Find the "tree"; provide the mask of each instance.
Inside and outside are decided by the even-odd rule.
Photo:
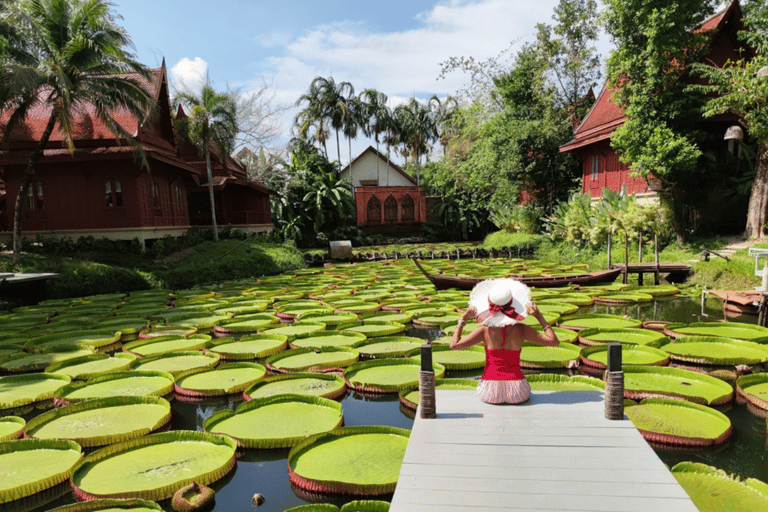
[[[536,46],[547,61],[549,70],[554,78],[554,83],[559,90],[558,104],[567,106],[572,122],[581,119],[591,107],[588,91],[596,86],[600,76],[601,62],[594,45],[598,37],[597,8],[595,0],[561,0],[556,8],[552,17],[557,23],[553,26],[542,24],[537,24],[537,41]]]
[[[30,155],[15,205],[13,250],[15,260],[20,256],[22,211],[30,184],[54,130],[58,128],[70,153],[74,152],[76,143],[75,123],[85,105],[92,105],[96,116],[117,138],[134,146],[143,165],[148,167],[146,157],[132,136],[112,116],[128,111],[142,123],[153,113],[154,99],[142,84],[151,80],[150,70],[135,60],[128,50],[132,45],[129,35],[114,21],[117,17],[107,0],[18,0],[0,3],[0,17],[3,21],[2,48],[2,74],[0,78],[0,99],[3,107],[10,108],[12,112],[3,135],[3,145],[12,140],[15,127],[23,123],[32,109],[48,109],[50,113],[45,129]]]
[[[228,93],[217,93],[213,88],[207,75],[199,95],[189,90],[177,93],[173,100],[174,109],[180,104],[186,106],[189,110],[188,119],[177,119],[175,126],[181,138],[189,140],[205,158],[206,162],[209,195],[211,210],[214,240],[219,241],[215,210],[215,205],[210,155],[211,145],[216,147],[220,161],[224,164],[232,150],[237,133],[237,116],[235,100]]]
[[[389,124],[391,124],[391,113],[387,105],[388,98],[385,94],[373,89],[366,89],[359,95],[362,102],[363,116],[365,123],[364,133],[368,136],[373,136],[376,143],[376,150],[379,152],[380,134],[386,131]],[[377,158],[377,182],[379,178],[379,158]]]
[[[354,95],[354,87],[348,82],[341,82],[337,84],[333,78],[316,77],[312,81],[308,92],[302,95],[296,102],[296,106],[300,106],[303,102],[307,102],[305,109],[297,116],[295,124],[298,129],[298,133],[300,137],[306,138],[312,125],[316,127],[316,132],[323,135],[322,141],[324,145],[327,138],[325,126],[326,121],[336,132],[337,153],[338,161],[341,162],[340,151],[340,139],[339,134],[344,128],[352,114],[349,101]]]
[[[229,88],[227,92],[235,100],[237,116],[238,136],[233,149],[236,152],[244,148],[249,148],[255,152],[263,151],[267,153],[272,153],[273,147],[282,134],[282,128],[279,119],[291,106],[274,102],[275,97],[270,84],[264,82],[256,86]]]
[[[744,58],[727,62],[721,69],[704,63],[694,65],[694,70],[706,79],[708,84],[693,89],[715,94],[707,103],[704,113],[707,117],[728,112],[736,114],[741,124],[748,129],[750,135],[757,143],[757,153],[754,180],[751,189],[745,234],[748,239],[765,235],[768,222],[768,5],[762,2],[751,2],[744,6],[748,13],[744,23],[752,30],[739,34],[749,45],[757,50],[757,56],[751,59]]]
[[[689,227],[684,214],[685,204],[695,199],[687,195],[687,183],[697,178],[697,164],[702,153],[697,142],[702,138],[701,132],[693,128],[701,118],[702,95],[687,93],[685,79],[691,64],[697,62],[706,48],[706,34],[696,30],[713,11],[714,0],[668,0],[663,1],[631,0],[608,0],[604,14],[605,27],[617,46],[608,59],[608,86],[615,88],[613,100],[622,108],[627,119],[613,134],[611,144],[620,154],[623,162],[632,164],[635,175],[656,180],[660,185],[659,198],[672,209],[672,221],[679,241],[683,241]]]
[[[443,102],[437,95],[433,95],[430,99],[428,104],[435,128],[435,134],[443,149],[443,155],[445,155],[447,143],[452,134],[451,130],[452,126],[450,122],[459,107],[458,100],[451,96],[446,97]]]

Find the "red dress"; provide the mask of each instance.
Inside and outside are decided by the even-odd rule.
[[[519,366],[521,350],[491,349],[485,348],[486,358],[485,369],[477,388],[477,395],[482,401],[493,404],[517,404],[525,402],[529,399],[531,391],[530,386]],[[502,329],[503,346],[506,345],[506,327]]]
[[[484,372],[481,377],[482,380],[519,380],[525,378],[519,366],[521,350],[495,349],[489,349],[486,347],[485,351],[486,357]]]

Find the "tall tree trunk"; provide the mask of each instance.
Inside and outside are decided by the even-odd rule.
[[[211,166],[210,157],[210,153],[206,145],[206,157],[207,171],[208,183],[209,197],[211,210],[212,220],[213,236],[215,241],[219,241],[219,238],[217,224],[215,208],[214,193],[213,187]]]
[[[341,165],[340,148],[340,144],[339,131],[340,130],[336,129],[336,133],[337,151],[337,161],[339,162],[339,166]]]
[[[26,167],[24,176],[16,200],[14,212],[13,262],[17,262],[20,257],[21,247],[21,224],[24,201],[26,197],[38,164],[44,153],[44,149],[48,142],[57,120],[56,116],[52,115],[49,120],[38,144],[35,148]]]
[[[759,144],[757,152],[757,158],[755,172],[755,176],[749,203],[745,233],[747,239],[760,237],[764,233],[768,219],[768,144]]]

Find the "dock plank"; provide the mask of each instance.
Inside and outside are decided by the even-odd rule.
[[[438,418],[423,419],[417,414],[390,509],[391,512],[467,511],[476,512],[533,510],[638,512],[647,510],[684,512],[697,510],[686,493],[629,420],[613,421],[604,418],[603,392],[534,392],[529,403],[518,406],[493,406],[479,401],[474,391],[437,390],[436,397]]]

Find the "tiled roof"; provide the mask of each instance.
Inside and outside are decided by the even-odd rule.
[[[611,99],[615,88],[608,88],[606,83],[592,108],[579,125],[574,131],[573,139],[566,144],[560,147],[560,152],[567,152],[603,140],[609,139],[615,129],[623,123],[625,119],[623,112]],[[734,0],[729,6],[706,20],[698,30],[700,31],[716,29],[738,8],[738,1]]]
[[[52,106],[42,101],[38,101],[30,110],[28,115],[24,122],[16,126],[10,138],[11,142],[21,142],[36,141],[40,139],[50,118]],[[101,120],[96,116],[94,104],[84,103],[79,106],[79,112],[74,121],[74,132],[76,140],[96,140],[109,139],[114,140],[115,136]],[[112,113],[113,119],[134,137],[138,136],[140,125],[138,119],[125,109],[118,109]],[[153,97],[157,98],[163,74],[162,68],[152,69],[152,81],[148,82],[136,72],[123,75],[135,79],[145,87]],[[11,113],[10,109],[0,113],[0,132],[4,130]],[[53,142],[63,140],[62,132],[57,125],[49,140]],[[42,89],[39,95],[43,99],[49,90]]]

